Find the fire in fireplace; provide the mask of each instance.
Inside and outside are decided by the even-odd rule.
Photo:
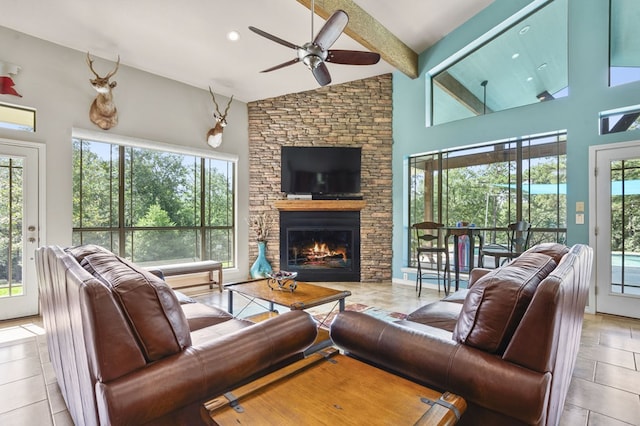
[[[352,261],[351,257],[351,231],[327,231],[323,230],[309,231],[302,231],[290,230],[288,234],[288,240],[287,267],[306,268],[340,268],[349,267]]]
[[[360,235],[359,212],[281,212],[280,221],[280,257],[281,269],[297,273],[300,280],[313,281],[360,281]]]

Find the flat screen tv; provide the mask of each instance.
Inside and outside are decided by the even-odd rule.
[[[361,148],[343,147],[295,147],[282,147],[281,156],[281,191],[290,194],[312,194],[339,195],[356,194],[360,193],[361,181]]]

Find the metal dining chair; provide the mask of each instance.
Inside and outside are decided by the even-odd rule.
[[[423,271],[422,263],[427,263],[423,257],[430,256],[430,263],[434,263],[432,258],[435,254],[438,288],[438,292],[440,292],[441,255],[445,255],[445,267],[443,271],[443,286],[448,295],[447,278],[444,273],[449,273],[449,257],[447,245],[444,239],[444,225],[440,223],[426,221],[411,225],[415,232],[417,244],[416,251],[417,262],[418,266],[416,280],[416,288],[419,298],[421,294],[423,275],[429,273]]]
[[[479,254],[479,266],[484,268],[484,257],[489,256],[494,258],[494,263],[496,268],[508,261],[515,259],[528,249],[531,233],[531,224],[525,221],[520,221],[509,224],[507,228],[507,236],[508,234],[507,244],[489,244],[482,247]]]

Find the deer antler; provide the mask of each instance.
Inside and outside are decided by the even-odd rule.
[[[120,58],[119,54],[118,56],[115,68],[104,77],[107,79],[108,79],[115,75],[119,68]]]
[[[219,114],[219,107],[216,101],[215,96],[210,86],[209,85],[209,90],[212,97],[212,99],[216,108],[216,110]]]
[[[94,70],[93,65],[93,58],[92,60],[89,52],[87,52],[87,63],[89,67],[92,72],[96,77],[96,78],[100,78],[99,74]]]
[[[93,65],[94,60],[91,57],[89,52],[87,52],[87,63],[92,73],[99,79],[101,78],[98,73],[94,70]],[[111,78],[117,71],[119,67],[120,60],[120,56],[118,55],[117,63],[116,64],[115,68],[104,77],[103,78],[107,80]]]
[[[223,116],[226,117],[227,114],[231,105],[234,95],[232,95],[227,105]]]
[[[215,96],[210,86],[209,85],[209,90],[216,108],[216,112],[221,116],[221,119],[225,119],[231,105],[233,98],[233,94],[231,97],[226,107],[224,114],[221,114],[220,111],[219,106],[216,101]]]

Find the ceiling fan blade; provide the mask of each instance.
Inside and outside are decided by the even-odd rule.
[[[380,61],[380,56],[378,53],[361,51],[343,50],[329,50],[326,60],[328,62],[339,64],[356,65],[371,65],[376,64]]]
[[[259,29],[252,26],[247,27],[253,32],[266,38],[270,40],[292,49],[298,49],[300,48],[296,45],[280,38],[270,34],[264,31]]]
[[[313,42],[319,46],[324,50],[329,49],[339,37],[346,26],[349,19],[347,13],[341,10],[336,10],[325,23],[318,33]]]
[[[331,77],[326,64],[323,62],[316,67],[311,70],[313,74],[320,86],[325,86],[331,82]]]
[[[272,67],[261,71],[263,73],[272,71],[286,67],[294,64],[300,61],[299,57]]]

